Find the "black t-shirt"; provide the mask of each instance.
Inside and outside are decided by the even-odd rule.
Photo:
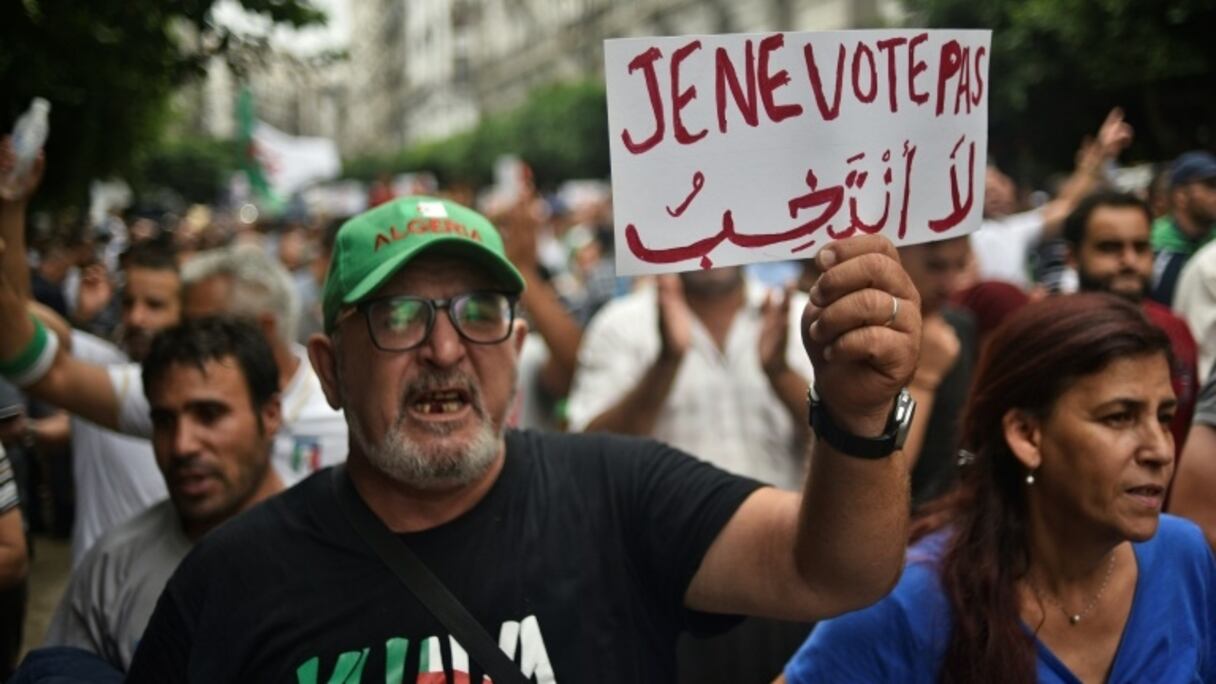
[[[400,535],[535,682],[671,682],[674,678],[674,643],[680,630],[709,633],[733,624],[733,619],[686,610],[682,599],[710,544],[746,497],[761,484],[734,476],[656,442],[612,436],[509,432],[502,474],[482,501],[465,515],[432,530]],[[442,672],[471,672],[471,682],[480,682],[481,670],[361,540],[339,508],[328,469],[225,524],[203,539],[184,561],[166,587],[133,660],[128,682],[445,682]]]

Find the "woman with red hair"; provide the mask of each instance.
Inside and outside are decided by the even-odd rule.
[[[1160,513],[1175,461],[1169,424],[1177,404],[1170,385],[1169,341],[1134,305],[1101,293],[1051,298],[1022,308],[996,331],[981,357],[963,424],[963,472],[958,489],[939,503],[922,538],[910,549],[904,575],[891,595],[869,608],[821,623],[787,667],[784,678],[791,684],[811,682],[1216,682],[1216,564],[1200,530],[1190,522]]]

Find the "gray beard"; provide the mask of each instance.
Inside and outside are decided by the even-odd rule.
[[[443,491],[461,488],[479,480],[489,470],[500,450],[503,442],[503,428],[495,428],[475,391],[471,402],[480,424],[471,441],[463,445],[437,444],[420,444],[407,435],[403,425],[406,408],[402,405],[399,419],[379,442],[374,444],[367,438],[359,417],[350,412],[346,413],[352,438],[373,467],[400,483],[420,491]],[[420,427],[441,438],[454,430],[451,426],[440,424],[425,424]]]
[[[369,444],[356,418],[350,421],[351,433],[369,462],[376,468],[394,480],[418,490],[437,491],[457,489],[477,481],[488,471],[499,451],[501,440],[501,432],[496,433],[488,421],[483,421],[472,441],[467,446],[427,445],[416,443],[407,436],[399,423],[390,430],[378,444]]]

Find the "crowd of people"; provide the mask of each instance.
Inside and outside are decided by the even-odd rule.
[[[113,214],[100,231],[32,231],[29,210],[45,159],[0,202],[0,564],[1,676],[16,664],[34,526],[71,535],[72,575],[41,648],[30,653],[12,681],[453,681],[910,682],[1216,681],[1216,246],[1216,156],[1197,150],[1160,165],[1160,197],[1113,187],[1109,173],[1133,135],[1117,109],[1078,150],[1076,167],[1053,197],[1035,206],[997,166],[988,166],[983,226],[969,235],[897,248],[879,235],[836,241],[803,263],[710,269],[627,281],[613,276],[611,198],[593,194],[574,206],[526,185],[516,196],[481,202],[465,191],[396,197],[384,183],[360,215],[263,224]],[[0,144],[0,172],[12,160]]]

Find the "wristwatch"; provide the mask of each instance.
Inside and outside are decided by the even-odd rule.
[[[877,437],[865,437],[852,434],[841,427],[834,421],[812,383],[808,391],[809,413],[809,424],[818,436],[837,451],[850,456],[867,459],[883,458],[902,448],[907,438],[915,412],[916,403],[906,388],[900,390],[886,424],[883,434]]]

